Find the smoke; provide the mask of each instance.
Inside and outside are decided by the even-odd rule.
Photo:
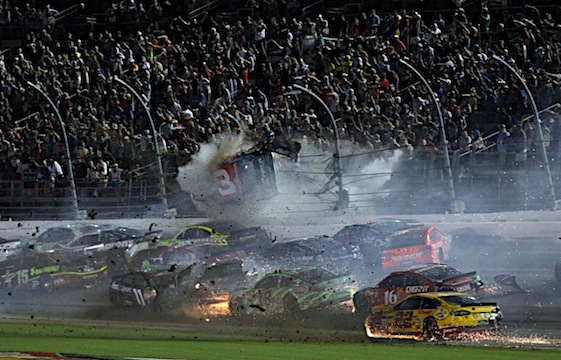
[[[360,201],[364,201],[369,198],[371,199],[385,189],[392,176],[392,172],[396,171],[402,158],[405,154],[405,150],[400,149],[393,151],[385,151],[378,155],[366,154],[358,156],[348,165],[344,167],[344,187],[348,192],[351,200]]]
[[[245,133],[226,133],[215,137],[213,142],[201,144],[199,152],[193,156],[191,162],[184,166],[178,167],[178,172],[177,179],[182,189],[188,192],[192,195],[194,201],[201,202],[208,202],[215,191],[215,185],[213,179],[213,174],[220,165],[232,158],[238,153],[249,148]]]
[[[246,194],[239,200],[221,203],[216,200],[216,185],[214,173],[221,165],[235,158],[237,154],[250,148],[246,136],[242,134],[226,134],[216,138],[212,143],[202,145],[199,153],[195,155],[190,163],[179,168],[177,179],[182,189],[190,194],[199,211],[210,217],[231,219],[247,223],[261,218],[315,215],[333,212],[339,199],[335,160],[332,147],[305,138],[293,139],[303,144],[298,163],[288,157],[277,154],[273,154],[276,183],[276,189],[267,189],[266,193],[273,193],[267,197],[260,190]],[[400,150],[369,153],[357,145],[343,140],[340,147],[343,186],[349,196],[349,206],[359,207],[375,202],[375,196],[383,190],[404,153]],[[267,190],[277,190],[275,193]]]

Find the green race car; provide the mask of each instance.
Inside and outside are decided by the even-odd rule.
[[[251,288],[237,291],[229,296],[229,307],[232,315],[243,314],[262,313],[269,314],[280,313],[297,314],[303,311],[342,303],[350,299],[355,289],[355,283],[349,275],[342,276],[318,267],[310,267],[301,269],[277,271],[266,274],[255,283]]]
[[[270,238],[266,231],[260,227],[247,227],[241,224],[231,221],[209,221],[211,222],[190,225],[182,229],[170,237],[164,237],[155,241],[136,244],[127,250],[127,257],[131,258],[137,253],[143,250],[167,247],[179,246],[193,244],[214,244],[220,246],[226,246],[230,245],[247,247],[248,249],[266,246],[270,243]]]

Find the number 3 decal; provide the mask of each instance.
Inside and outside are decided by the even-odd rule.
[[[218,169],[214,174],[216,180],[218,184],[218,191],[221,196],[229,196],[234,194],[237,192],[237,188],[235,184],[230,177],[229,173],[224,169]]]

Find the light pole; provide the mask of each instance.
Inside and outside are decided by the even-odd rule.
[[[164,208],[164,214],[167,214],[168,210],[168,205],[165,184],[165,180],[162,162],[162,158],[160,146],[158,144],[158,136],[156,131],[154,122],[150,111],[147,105],[143,100],[141,96],[135,91],[133,87],[121,79],[116,75],[114,75],[114,79],[121,84],[127,88],[138,100],[143,107],[148,117],[151,127],[152,134],[154,141],[156,150],[157,158],[157,164],[159,172],[159,181],[160,191],[162,198],[162,204]]]
[[[530,100],[530,103],[532,107],[536,121],[541,145],[540,150],[545,164],[545,168],[547,173],[551,198],[553,202],[553,209],[557,209],[556,197],[555,192],[552,176],[550,169],[549,162],[545,145],[541,123],[539,116],[539,111],[536,104],[532,93],[528,87],[526,82],[518,72],[511,66],[505,61],[497,55],[492,55],[493,59],[499,62],[511,71],[513,75],[517,78],[524,88]]]
[[[62,132],[66,150],[66,155],[68,159],[68,174],[73,204],[74,209],[76,218],[79,218],[79,211],[76,188],[71,155],[66,128],[66,126],[57,107],[51,99],[37,84],[27,81],[27,84],[32,87],[47,99],[54,111],[60,124]]]
[[[335,170],[337,178],[338,186],[338,196],[339,194],[338,208],[348,206],[348,199],[346,193],[343,186],[342,173],[342,167],[340,153],[340,139],[336,121],[331,111],[325,102],[319,96],[308,89],[307,88],[297,84],[293,84],[292,86],[297,89],[302,91],[308,94],[318,101],[323,107],[329,116],[331,121],[334,132],[335,138]]]
[[[436,108],[438,115],[440,123],[441,131],[441,142],[442,142],[445,154],[445,165],[447,174],[449,191],[453,202],[453,209],[455,212],[461,209],[463,206],[459,203],[456,200],[455,190],[454,185],[450,159],[448,147],[448,142],[446,136],[443,116],[441,111],[440,104],[431,87],[429,83],[425,77],[414,67],[406,61],[400,58],[399,62],[417,75],[421,80],[427,89],[432,98]]]

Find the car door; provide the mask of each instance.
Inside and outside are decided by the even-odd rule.
[[[413,332],[413,330],[417,325],[416,312],[420,309],[421,305],[421,297],[417,296],[414,296],[403,301],[399,303],[394,307],[394,311],[392,313],[392,318],[387,320],[391,321],[389,325],[392,333],[408,333]]]
[[[147,305],[146,299],[144,295],[146,290],[152,290],[149,287],[149,283],[143,273],[135,272],[123,278],[121,284],[121,291],[126,295],[127,299],[133,307],[143,307]]]
[[[257,305],[262,309],[267,310],[271,310],[275,308],[275,301],[275,296],[278,291],[279,286],[280,276],[276,275],[272,275],[264,278],[255,285],[253,293],[253,303]]]
[[[449,239],[447,234],[446,234],[438,228],[430,228],[427,235],[428,245],[431,246],[431,251],[435,262],[442,262],[448,258]]]

